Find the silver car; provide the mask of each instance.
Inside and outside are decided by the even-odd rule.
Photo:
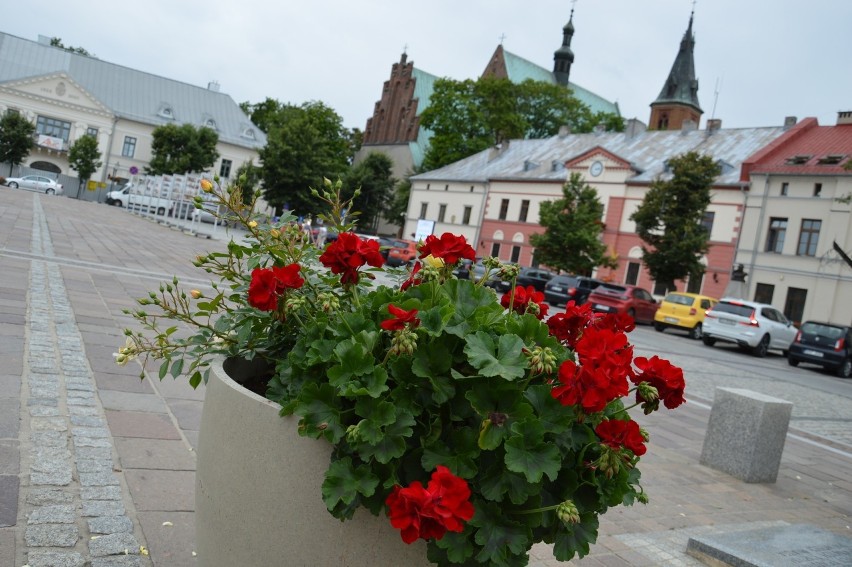
[[[12,188],[20,188],[47,194],[50,195],[60,195],[64,194],[63,186],[55,180],[41,175],[24,175],[26,176],[15,178],[6,178],[6,185]]]
[[[785,315],[770,305],[740,299],[724,298],[705,313],[702,339],[705,345],[712,346],[718,341],[733,343],[750,350],[755,356],[764,357],[770,349],[780,350],[785,356],[798,331],[785,316]]]

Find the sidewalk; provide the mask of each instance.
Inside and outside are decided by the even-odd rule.
[[[115,366],[112,355],[124,341],[122,331],[133,320],[122,312],[174,274],[195,288],[210,284],[189,262],[195,256],[224,246],[223,240],[198,238],[112,207],[5,189],[0,192],[0,566],[146,566],[179,567],[200,564],[194,553],[194,469],[203,394],[174,379],[138,381],[139,365]],[[612,510],[602,517],[599,540],[586,558],[571,563],[582,566],[621,565],[702,565],[684,552],[690,535],[782,524],[807,523],[852,538],[852,448],[790,430],[776,484],[747,484],[697,463],[709,415],[709,401],[689,396],[690,403],[673,412],[661,412],[646,420],[652,439],[641,466],[650,504]],[[530,564],[536,567],[558,565],[547,545],[535,546]]]

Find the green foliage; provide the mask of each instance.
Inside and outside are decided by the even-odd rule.
[[[0,119],[0,162],[10,163],[10,176],[13,166],[21,164],[33,147],[33,137],[36,130],[34,125],[18,112],[8,111]]]
[[[94,172],[102,165],[101,156],[96,138],[91,135],[86,135],[77,139],[70,148],[68,157],[70,167],[76,171],[80,180],[80,185],[84,186]]]
[[[557,200],[544,202],[540,204],[539,223],[546,232],[532,235],[530,241],[535,248],[536,260],[550,267],[576,274],[590,275],[593,269],[599,266],[616,267],[613,258],[607,254],[607,248],[601,239],[603,228],[602,219],[604,207],[599,198],[596,190],[585,182],[580,174],[573,172],[563,187],[563,197]]]
[[[462,159],[506,140],[522,138],[542,138],[557,134],[561,126],[569,126],[572,132],[590,132],[597,124],[602,124],[609,130],[621,131],[624,127],[621,117],[605,113],[593,113],[566,88],[555,84],[527,80],[519,84],[503,79],[486,77],[475,80],[456,81],[444,78],[436,81],[428,106],[421,115],[421,125],[431,130],[433,134],[424,161],[424,168],[429,171]]]
[[[353,199],[353,210],[360,212],[359,230],[374,232],[380,216],[384,216],[391,201],[396,180],[392,175],[393,163],[389,157],[382,153],[373,152],[347,172],[344,181],[344,197]]]
[[[196,127],[191,124],[178,125],[174,124],[167,124],[154,129],[152,135],[152,158],[145,170],[148,175],[179,174],[195,172],[201,172],[213,166],[219,155],[215,148],[218,142],[218,135],[213,129],[206,127]]]
[[[53,46],[58,47],[67,51],[78,54],[88,56],[94,56],[85,49],[81,47],[77,47],[67,46],[63,45],[61,38],[57,37],[52,37],[50,40],[50,45]]]
[[[253,194],[258,188],[261,182],[262,168],[256,165],[251,161],[246,161],[236,169],[236,178],[243,194],[243,201],[246,205],[250,204]]]
[[[665,283],[668,290],[675,289],[674,282],[690,276],[703,274],[705,268],[699,259],[709,250],[709,235],[701,223],[705,212],[711,201],[710,188],[715,178],[721,171],[720,166],[709,156],[703,156],[696,152],[689,152],[669,160],[668,164],[673,176],[669,179],[658,179],[653,182],[642,203],[630,217],[636,224],[636,232],[643,241],[643,261],[655,281]]]

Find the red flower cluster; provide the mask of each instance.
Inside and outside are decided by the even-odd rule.
[[[406,281],[401,284],[400,290],[404,292],[410,287],[414,285],[419,285],[422,281],[418,274],[422,268],[421,262],[417,261],[414,265]]]
[[[637,357],[634,362],[636,366],[643,373],[631,375],[631,380],[635,383],[647,382],[658,390],[659,400],[647,400],[642,397],[637,389],[637,401],[646,405],[652,410],[657,409],[662,399],[666,408],[673,409],[685,402],[684,396],[685,382],[682,369],[671,364],[668,360],[662,359],[655,355],[651,358]]]
[[[549,307],[545,302],[545,298],[543,293],[536,290],[533,286],[521,287],[515,287],[514,294],[514,300],[512,296],[512,290],[503,295],[501,299],[501,304],[504,308],[509,309],[511,305],[513,310],[520,314],[527,312],[528,305],[532,303],[537,305],[539,309],[531,311],[536,315],[538,319],[543,319],[546,315]]]
[[[257,268],[252,271],[248,294],[248,301],[251,306],[264,311],[272,311],[278,308],[278,297],[288,289],[298,289],[303,285],[304,279],[299,275],[300,265],[295,263],[283,267]]]
[[[424,243],[419,247],[420,254],[419,258],[423,259],[430,255],[436,258],[441,258],[446,264],[451,265],[455,264],[462,258],[475,261],[475,252],[463,236],[459,236],[449,233],[445,233],[439,238],[433,235],[427,236]]]
[[[397,485],[386,499],[391,525],[400,530],[403,541],[409,544],[420,538],[427,540],[433,538],[437,540],[441,539],[447,531],[460,532],[464,530],[463,521],[468,521],[473,517],[474,509],[469,500],[471,492],[466,481],[452,474],[447,467],[439,465],[425,489],[418,480],[403,488]]]
[[[374,267],[380,267],[385,263],[379,249],[379,242],[375,240],[364,240],[352,233],[344,232],[339,234],[337,240],[327,247],[319,259],[322,264],[330,269],[335,274],[342,274],[341,280],[342,284],[353,284],[358,282],[359,278],[358,269],[362,266],[368,264]]]
[[[602,443],[616,450],[623,447],[631,451],[637,456],[641,456],[646,452],[645,441],[641,433],[639,426],[635,421],[613,420],[609,420],[601,423],[596,427],[595,432],[600,438]]]
[[[610,401],[628,395],[628,377],[632,372],[633,347],[629,344],[624,333],[605,328],[586,327],[575,347],[579,360],[579,364],[569,360],[562,363],[558,373],[558,379],[561,384],[551,389],[551,395],[564,405],[573,405],[580,404],[585,411],[590,412],[602,411]]]
[[[565,313],[556,313],[545,322],[549,328],[550,334],[573,349],[582,334],[584,329],[594,320],[596,316],[588,303],[581,306],[576,305],[575,301],[571,300],[566,306]]]
[[[390,331],[396,331],[403,330],[408,324],[412,327],[417,327],[421,321],[416,317],[418,309],[407,311],[389,303],[388,310],[394,318],[386,319],[380,323],[381,328]]]

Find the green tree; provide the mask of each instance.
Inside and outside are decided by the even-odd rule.
[[[590,275],[593,269],[599,266],[615,267],[615,260],[607,255],[607,248],[600,237],[604,227],[601,220],[604,211],[604,207],[595,189],[586,183],[580,174],[573,172],[562,188],[562,199],[540,203],[539,224],[545,228],[545,233],[531,235],[530,242],[535,248],[535,260],[554,269],[563,270],[573,274]]]
[[[145,169],[146,173],[153,175],[170,174],[180,174],[194,172],[201,172],[213,166],[219,155],[215,148],[218,142],[218,135],[213,129],[206,127],[196,127],[191,124],[184,124],[179,126],[175,124],[168,124],[155,128],[152,134],[152,158],[149,165]]]
[[[292,210],[298,215],[303,216],[320,212],[323,206],[311,195],[311,187],[320,188],[324,178],[335,179],[343,177],[351,162],[351,147],[341,118],[334,110],[320,102],[313,101],[297,106],[286,104],[264,120],[269,126],[267,145],[259,151],[262,162],[262,176],[265,198],[279,213],[285,208]]]
[[[375,231],[380,216],[385,216],[393,195],[393,190],[396,180],[392,175],[393,162],[387,155],[377,152],[372,152],[362,161],[351,168],[344,178],[344,187],[343,196],[347,199],[351,198],[359,188],[361,193],[353,200],[352,209],[360,213],[361,217],[359,224],[364,230]]]
[[[569,126],[572,132],[589,132],[600,123],[609,130],[621,131],[625,127],[621,117],[608,113],[594,113],[563,86],[530,80],[517,84],[505,79],[487,77],[476,80],[457,81],[450,79],[440,79],[435,82],[429,105],[421,114],[421,124],[434,133],[423,162],[429,170],[457,161],[508,139],[548,137],[557,134],[561,126]]]
[[[81,47],[75,47],[67,46],[63,45],[61,38],[54,37],[50,39],[50,45],[53,46],[58,47],[67,51],[78,54],[93,57],[87,50]]]
[[[256,165],[252,161],[248,161],[240,165],[235,172],[235,176],[242,191],[244,204],[250,204],[254,192],[259,186],[261,181],[262,171],[261,167]]]
[[[12,173],[13,167],[22,163],[32,149],[35,126],[20,113],[12,111],[7,111],[0,120],[0,162],[10,163],[10,176]]]
[[[79,181],[77,196],[79,196],[81,191],[96,170],[101,167],[102,163],[101,159],[101,152],[99,151],[97,139],[91,135],[84,135],[76,140],[69,149],[69,154],[68,158],[70,167],[76,171],[78,175]]]
[[[668,166],[672,173],[671,179],[659,178],[653,182],[642,203],[630,217],[636,224],[636,231],[645,244],[642,248],[644,264],[654,280],[665,285],[668,290],[675,289],[674,281],[705,273],[700,259],[709,250],[709,235],[702,222],[706,210],[711,201],[710,188],[715,178],[722,171],[712,157],[693,152],[689,152],[668,160]]]

